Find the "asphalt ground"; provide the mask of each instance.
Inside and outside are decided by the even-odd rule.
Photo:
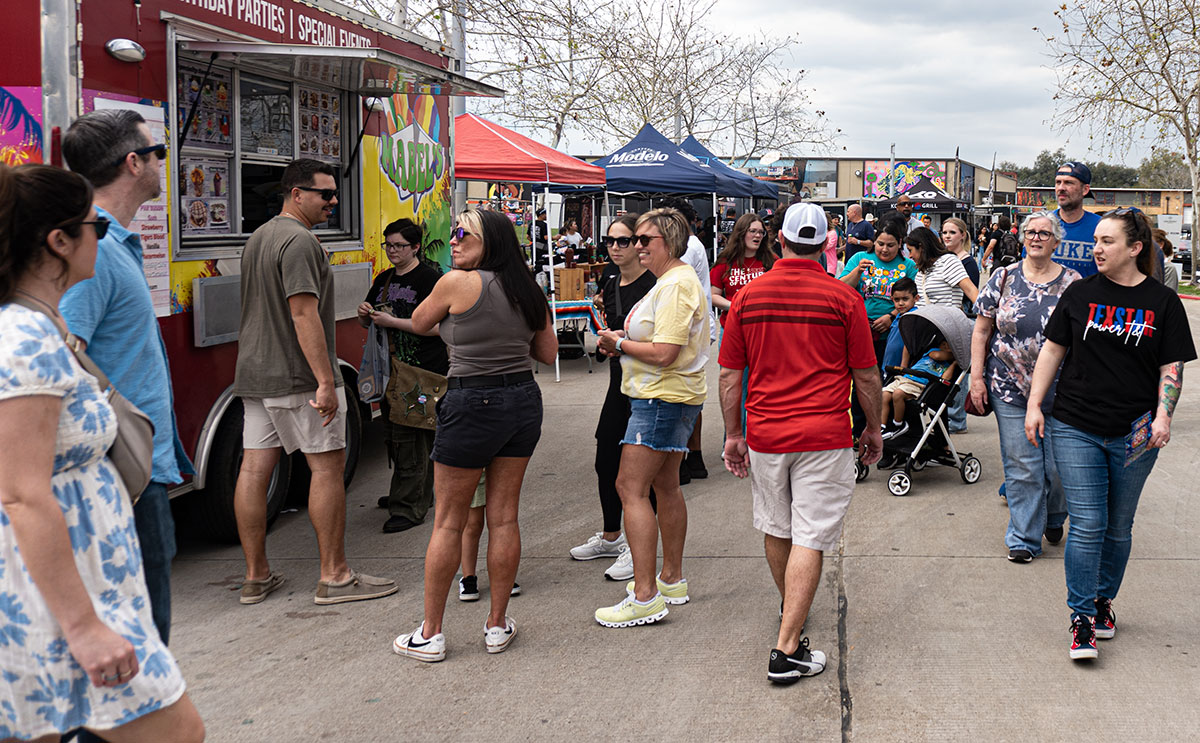
[[[360,469],[348,494],[347,549],[353,568],[398,580],[400,592],[377,601],[321,607],[312,603],[318,573],[315,540],[305,512],[284,513],[267,538],[273,567],[290,580],[259,606],[241,606],[236,595],[244,569],[239,547],[183,541],[175,564],[172,645],[213,741],[418,741],[583,739],[889,741],[1191,740],[1200,737],[1200,646],[1193,631],[1200,627],[1200,509],[1196,497],[1200,410],[1195,364],[1189,366],[1169,445],[1162,453],[1141,498],[1131,559],[1116,609],[1120,629],[1093,664],[1070,662],[1062,545],[1050,547],[1029,566],[1009,563],[1003,541],[1008,509],[996,493],[1002,477],[994,418],[974,419],[953,444],[983,460],[982,480],[967,486],[956,471],[935,465],[915,474],[912,494],[901,499],[887,494],[886,472],[875,470],[855,491],[839,552],[829,554],[806,628],[813,646],[830,656],[825,673],[782,688],[766,681],[767,660],[777,632],[779,599],[762,554],[762,537],[751,527],[750,488],[720,467],[721,428],[713,362],[702,439],[710,476],[683,487],[690,515],[684,566],[692,600],[655,625],[610,630],[593,622],[594,609],[620,600],[624,585],[604,580],[608,560],[573,562],[567,552],[601,527],[593,467],[594,429],[607,382],[606,369],[589,374],[583,359],[564,362],[562,383],[544,366],[539,377],[545,401],[544,435],[527,473],[521,506],[523,594],[509,604],[519,635],[505,654],[486,655],[482,639],[489,581],[481,558],[479,603],[449,602],[446,614],[447,660],[427,665],[391,653],[392,638],[417,626],[422,616],[423,558],[433,521],[398,535],[380,533],[386,513],[374,506],[390,479],[377,422],[369,425]],[[1193,330],[1200,329],[1200,302],[1187,302]]]

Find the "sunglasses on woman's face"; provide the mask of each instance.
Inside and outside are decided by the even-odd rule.
[[[461,227],[457,227],[451,230],[451,239],[454,239],[460,241],[466,236],[472,236],[475,234],[468,231]]]
[[[603,243],[606,247],[610,248],[614,245],[621,249],[627,249],[633,241],[635,239],[630,236],[621,237],[605,236],[603,238]]]
[[[642,247],[648,247],[651,242],[655,239],[661,238],[661,235],[649,235],[643,234],[641,235],[636,235],[631,238],[632,242],[636,245],[640,245]]]
[[[102,217],[97,217],[97,220],[87,220],[76,223],[84,226],[89,224],[93,226],[98,240],[102,240],[106,236],[110,223],[109,219]]]

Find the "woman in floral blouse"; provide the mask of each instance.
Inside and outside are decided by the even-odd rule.
[[[1080,278],[1078,273],[1053,262],[1052,256],[1063,235],[1061,224],[1050,212],[1042,211],[1027,217],[1021,229],[1026,256],[1022,261],[996,270],[980,292],[976,304],[977,316],[972,341],[972,358],[978,360],[971,369],[970,393],[977,407],[989,398],[997,417],[1010,518],[1005,540],[1010,561],[1026,564],[1042,552],[1042,539],[1056,545],[1062,538],[1067,511],[1062,486],[1055,469],[1051,439],[1047,435],[1041,449],[1027,442],[1024,429],[1027,399],[1034,367],[1044,339],[1044,328],[1066,286]],[[1042,409],[1048,410],[1053,401],[1053,387]]]

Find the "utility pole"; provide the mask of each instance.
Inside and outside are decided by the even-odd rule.
[[[888,177],[888,195],[889,199],[895,197],[895,151],[896,145],[892,142],[890,150],[891,154]]]
[[[682,103],[681,94],[677,92],[675,96],[674,138],[674,142],[678,143],[682,141],[682,117],[681,113]]]
[[[460,74],[467,75],[465,15],[466,11],[466,0],[454,0],[453,25],[453,45],[456,51],[456,60],[458,64]],[[466,208],[467,189],[467,183],[456,178],[453,196],[453,212],[457,214]],[[466,112],[465,96],[450,96],[451,120],[451,142],[454,143],[454,122],[457,116]]]

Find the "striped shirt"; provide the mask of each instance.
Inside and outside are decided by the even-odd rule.
[[[929,305],[942,305],[961,306],[963,301],[963,291],[958,285],[964,278],[970,278],[960,259],[953,254],[945,254],[938,259],[929,271],[918,271],[915,278],[921,303]]]
[[[852,446],[849,406],[852,368],[870,368],[876,365],[871,332],[862,298],[854,289],[825,273],[815,260],[788,258],[776,261],[773,268],[738,291],[728,315],[719,357],[720,366],[738,370],[749,367],[747,445],[760,453],[789,453],[838,449]]]

